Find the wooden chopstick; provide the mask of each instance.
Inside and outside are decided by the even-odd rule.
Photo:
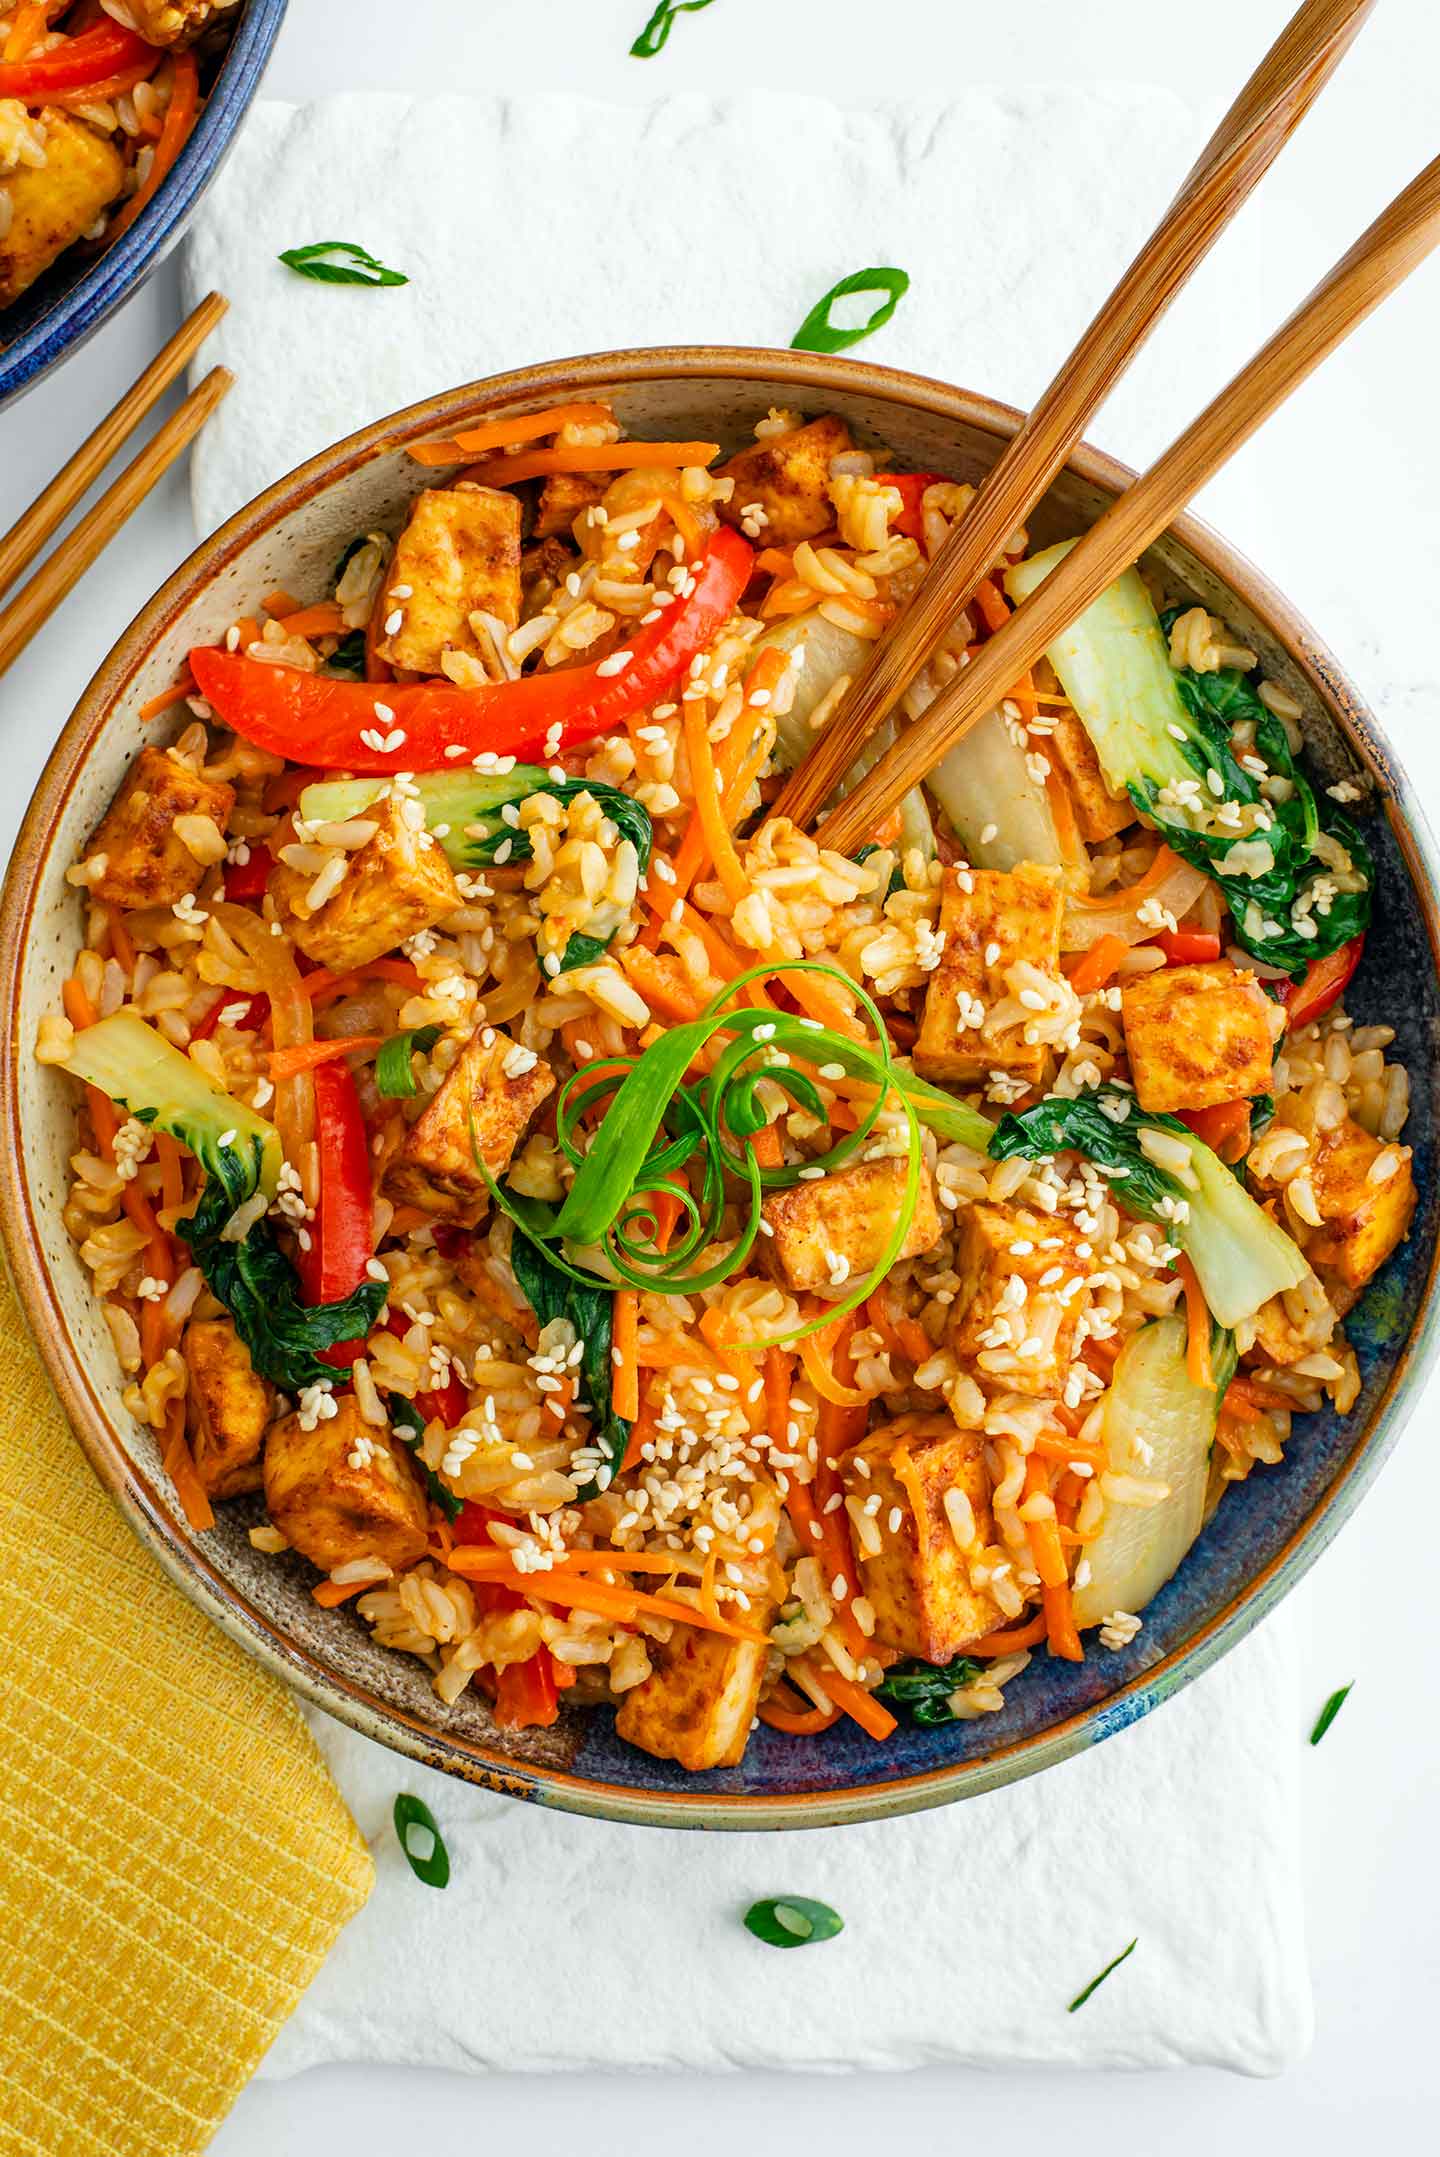
[[[133,459],[6,608],[0,611],[0,673],[4,672],[66,596],[161,477],[177,459],[233,384],[234,376],[224,367],[215,367]]]
[[[806,828],[937,645],[1067,459],[1091,418],[1174,298],[1272,162],[1342,58],[1374,4],[1374,0],[1306,0],[1240,93],[1182,185],[1173,203],[985,480],[963,519],[952,528],[904,611],[876,645],[864,669],[770,811]]]
[[[201,302],[127,392],[0,541],[0,596],[36,561],[42,549],[116,452],[173,382],[227,310],[228,299],[214,291]]]
[[[1114,579],[1139,558],[1197,491],[1337,345],[1430,253],[1440,239],[1440,162],[1438,157],[1397,197],[1274,335],[1148,471],[1127,488],[998,632],[988,640],[825,821],[817,834],[820,843],[848,854],[876,828],[909,787],[920,781]]]

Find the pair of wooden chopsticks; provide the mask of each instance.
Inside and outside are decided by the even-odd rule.
[[[942,545],[916,594],[876,648],[836,715],[771,810],[804,827],[832,795],[864,744],[922,666],[1066,460],[1089,420],[1160,317],[1303,117],[1372,9],[1375,0],[1306,0],[1235,102],[1158,226]],[[1437,159],[1397,198],[1282,327],[1147,473],[1122,494],[1000,631],[990,638],[822,822],[817,835],[825,846],[849,853],[1043,654],[1046,646],[1155,540],[1198,489],[1368,313],[1399,284],[1440,239],[1440,164]]]
[[[0,609],[0,674],[15,659],[189,443],[234,382],[228,370],[216,366],[133,459],[6,608]],[[0,595],[7,591],[31,564],[112,457],[167,390],[226,311],[228,302],[221,294],[210,293],[21,518],[0,541]]]

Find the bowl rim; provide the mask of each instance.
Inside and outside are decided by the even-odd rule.
[[[37,1230],[20,1129],[18,1005],[22,954],[42,894],[53,831],[116,702],[158,638],[185,612],[195,592],[277,521],[373,458],[502,410],[537,409],[560,394],[701,380],[783,383],[803,405],[833,392],[859,393],[1006,441],[1023,417],[1014,408],[942,381],[865,361],[746,346],[632,348],[531,365],[437,394],[363,427],[282,476],[200,543],[127,627],[93,675],[50,754],[22,822],[0,900],[0,1001],[9,1042],[0,1066],[0,1138],[19,1170],[0,1184],[0,1233],[25,1317],[62,1405],[93,1467],[139,1537],[181,1589],[266,1668],[352,1728],[422,1762],[494,1790],[621,1823],[740,1830],[817,1827],[876,1819],[974,1796],[1055,1764],[1133,1722],[1210,1667],[1298,1582],[1349,1517],[1395,1443],[1440,1348],[1440,1240],[1432,1251],[1416,1322],[1367,1421],[1323,1496],[1268,1563],[1194,1634],[1104,1699],[977,1762],[959,1762],[878,1784],[763,1796],[711,1791],[647,1791],[489,1752],[481,1741],[455,1738],[373,1695],[289,1638],[214,1567],[164,1493],[132,1460],[91,1384],[82,1355],[65,1327]],[[1440,970],[1440,853],[1411,787],[1358,693],[1301,615],[1249,561],[1201,521],[1186,514],[1168,532],[1248,606],[1286,651],[1382,787],[1387,816],[1423,909],[1432,962]],[[1120,462],[1082,442],[1065,468],[1110,496],[1135,476]]]
[[[289,0],[247,0],[232,33],[199,120],[173,168],[128,233],[102,251],[32,324],[8,343],[3,341],[4,319],[0,313],[0,412],[74,354],[140,287],[179,238],[200,197],[219,170],[239,132],[281,28]]]

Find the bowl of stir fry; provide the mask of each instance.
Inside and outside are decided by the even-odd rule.
[[[1300,1576],[1375,1473],[1434,1350],[1430,1042],[1437,1007],[1433,843],[1368,712],[1310,631],[1255,571],[1189,520],[1111,587],[851,858],[826,850],[773,806],[992,462],[1016,415],[965,392],[842,359],[711,350],[605,355],[458,390],[365,430],[279,483],[203,545],[123,637],[71,719],[31,806],[4,895],[9,1259],[43,1355],[98,1471],[183,1587],[312,1698],[391,1745],[490,1785],[618,1819],[754,1827],[866,1818],[966,1795],[1043,1766],[1133,1720],[1215,1659]],[[1030,594],[1128,475],[1084,449],[1004,550],[851,779]]]
[[[284,14],[284,0],[103,0],[100,6],[64,0],[0,0],[0,405],[29,386],[86,338],[134,291],[179,237],[188,216],[220,164],[254,94]]]

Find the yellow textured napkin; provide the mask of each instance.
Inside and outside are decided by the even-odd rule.
[[[0,1274],[0,2106],[0,2152],[15,2157],[188,2157],[206,2145],[340,1931],[370,1893],[372,1863],[290,1696],[178,1592],[136,1540],[94,1477],[41,1370],[8,1280]]]

